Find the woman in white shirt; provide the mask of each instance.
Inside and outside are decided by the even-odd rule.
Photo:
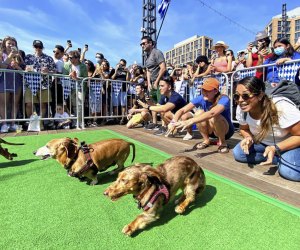
[[[233,150],[234,157],[237,161],[252,164],[259,164],[264,165],[273,164],[277,164],[279,173],[284,178],[295,181],[300,181],[300,112],[294,104],[288,99],[284,97],[279,97],[271,99],[265,94],[265,83],[261,80],[255,77],[247,77],[238,82],[236,91],[233,97],[238,105],[236,118],[239,120],[241,134],[244,138]]]

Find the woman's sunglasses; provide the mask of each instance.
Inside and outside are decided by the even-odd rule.
[[[235,93],[233,96],[234,101],[237,101],[235,102],[239,101],[239,100],[241,96],[243,100],[246,101],[247,101],[254,96],[254,94],[250,94],[246,93],[239,95],[241,94]]]

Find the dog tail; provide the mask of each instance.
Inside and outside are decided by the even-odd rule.
[[[9,145],[26,145],[23,143],[14,143],[8,142],[3,139],[1,139],[0,142],[1,143]]]
[[[133,143],[128,143],[132,146],[133,152],[132,163],[134,161],[135,157],[135,144]]]

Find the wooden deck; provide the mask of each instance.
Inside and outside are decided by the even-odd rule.
[[[163,136],[157,136],[153,135],[153,131],[148,131],[142,128],[128,129],[125,126],[116,125],[94,128],[89,128],[86,130],[105,129],[109,129],[129,137],[135,140],[142,142],[172,155],[187,155],[203,166],[203,168],[258,191],[262,193],[297,207],[300,208],[300,182],[294,182],[283,179],[278,175],[277,171],[275,175],[264,175],[263,173],[269,170],[270,166],[249,166],[236,162],[233,158],[231,152],[227,154],[221,154],[217,152],[217,146],[211,146],[203,150],[184,152],[185,149],[191,149],[195,144],[201,140],[200,135],[196,135],[196,139],[189,141],[183,141],[182,139],[183,135],[175,138],[167,138]],[[37,134],[39,133],[29,132],[23,132],[18,134],[14,133],[4,134],[0,134],[0,137],[11,136],[20,136]],[[240,141],[240,136],[236,134],[228,141],[231,149]],[[38,134],[52,134],[66,132],[66,130],[61,130],[57,131],[43,131]],[[71,130],[75,132],[79,130]]]

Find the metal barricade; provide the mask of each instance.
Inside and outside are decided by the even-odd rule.
[[[30,121],[32,115],[36,112],[42,125],[48,125],[56,120],[62,120],[65,118],[54,117],[58,104],[62,105],[63,112],[68,111],[73,112],[70,116],[69,119],[75,122],[78,129],[80,115],[78,115],[78,90],[79,86],[77,81],[73,81],[67,76],[56,74],[47,74],[36,72],[19,71],[15,70],[0,69],[0,82],[1,86],[0,93],[0,123],[5,124],[25,123]],[[62,95],[61,102],[63,103],[58,103],[57,98],[58,94],[57,87],[59,85],[61,86],[61,90],[60,94]],[[74,113],[71,104],[73,99],[77,109]]]

